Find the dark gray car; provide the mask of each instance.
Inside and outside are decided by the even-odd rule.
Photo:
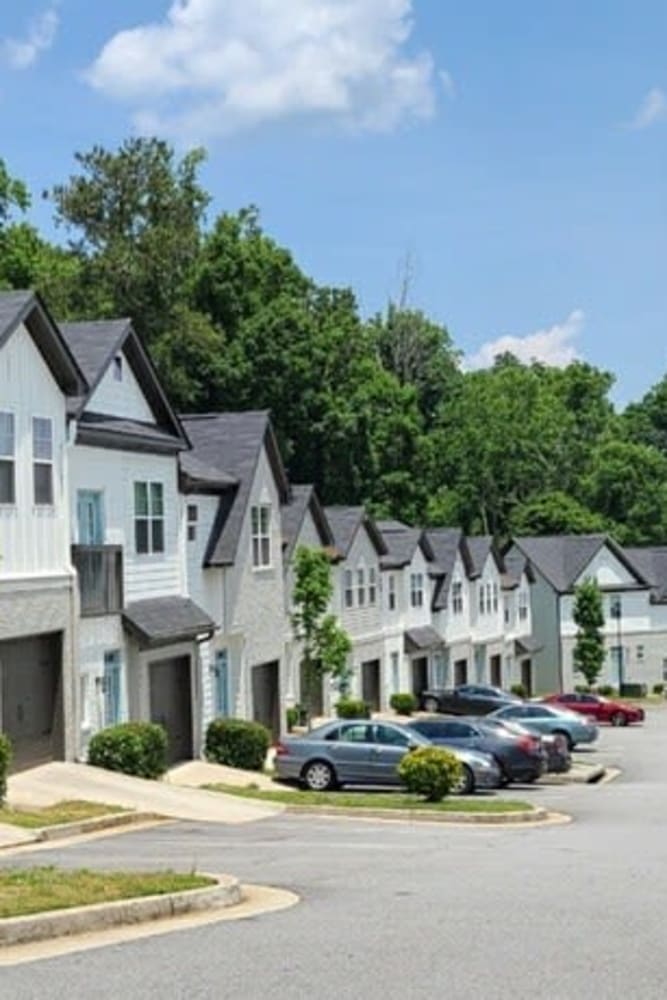
[[[465,684],[449,689],[431,688],[422,692],[421,699],[421,707],[427,712],[440,712],[458,715],[484,715],[505,706],[520,703],[521,699],[514,695],[499,688],[488,685],[474,684]]]

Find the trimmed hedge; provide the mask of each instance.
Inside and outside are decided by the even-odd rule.
[[[98,731],[91,739],[88,751],[88,764],[134,776],[153,779],[159,778],[167,769],[167,733],[163,726],[148,722],[126,722]]]
[[[362,718],[370,718],[370,705],[361,699],[357,699],[346,697],[339,700],[335,705],[335,710],[338,717],[347,719]]]
[[[412,692],[398,692],[390,696],[390,706],[397,714],[409,716],[418,708],[418,699]]]
[[[652,693],[656,695],[664,695],[665,689],[665,683],[655,683],[652,689]]]
[[[12,757],[12,747],[9,739],[5,734],[0,732],[0,807],[4,802],[7,790],[7,776]]]
[[[261,771],[264,767],[271,739],[271,735],[268,729],[258,722],[232,718],[219,718],[213,720],[207,728],[205,742],[205,757],[211,762],[241,769]]]
[[[524,685],[520,683],[517,683],[512,685],[510,689],[511,693],[521,698],[526,699],[527,697],[527,691]]]
[[[617,695],[617,691],[612,685],[606,684],[601,684],[596,689],[597,694],[604,697],[613,697]]]
[[[452,787],[461,776],[462,767],[460,762],[452,751],[439,747],[422,746],[405,754],[398,766],[398,775],[409,792],[422,796],[427,801],[438,802],[448,795]]]

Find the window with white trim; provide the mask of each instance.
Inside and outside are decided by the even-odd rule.
[[[13,413],[6,411],[0,411],[0,504],[14,504],[16,499],[15,494],[15,418]]]
[[[346,568],[344,575],[344,604],[346,608],[352,608],[354,605],[354,594],[353,575],[352,570]]]
[[[53,423],[51,418],[33,417],[32,422],[33,466],[33,485],[34,501],[36,505],[48,506],[53,505],[54,500],[53,485]]]
[[[485,593],[484,584],[480,582],[478,591],[479,599],[479,613],[484,615],[485,609]]]
[[[254,568],[265,568],[271,566],[271,504],[259,504],[251,507],[252,564]]]
[[[491,614],[492,606],[492,587],[490,582],[487,582],[486,587],[486,612]]]
[[[195,504],[187,504],[187,541],[195,541],[197,534],[198,512],[198,506]]]
[[[370,606],[375,606],[377,599],[377,589],[376,568],[370,567],[368,571],[368,602]]]
[[[422,607],[424,602],[424,595],[423,588],[424,586],[422,573],[413,573],[410,577],[410,602],[412,607]]]
[[[135,547],[137,554],[151,554],[164,552],[165,546],[165,537],[164,488],[161,482],[135,481],[134,488]]]
[[[524,588],[519,591],[518,602],[518,616],[520,621],[524,621],[528,618],[529,602],[529,597],[527,592]]]
[[[396,596],[396,579],[394,574],[388,575],[387,596],[388,610],[395,610],[397,601]]]
[[[365,586],[365,571],[363,567],[357,568],[357,602],[359,607],[364,606],[366,597]]]
[[[452,585],[452,614],[461,614],[463,611],[463,592],[462,581],[458,580],[455,580]]]
[[[492,590],[493,598],[493,611],[496,612],[498,611],[498,603],[499,593],[498,584],[494,582]]]

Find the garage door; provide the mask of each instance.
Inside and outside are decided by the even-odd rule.
[[[25,769],[55,759],[62,759],[64,755],[63,737],[62,676],[61,633],[52,633],[24,639],[0,642],[0,695],[2,728],[13,744],[13,770]]]
[[[169,763],[192,758],[193,753],[192,732],[192,710],[190,668],[190,658],[186,656],[161,660],[150,663],[150,716],[152,721],[163,725],[167,732],[168,742],[167,754]]]

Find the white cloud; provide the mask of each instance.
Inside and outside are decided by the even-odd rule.
[[[25,37],[21,39],[7,38],[0,43],[0,50],[4,60],[11,68],[19,70],[26,69],[33,65],[40,53],[49,49],[54,42],[59,23],[59,16],[56,2],[43,11],[29,22]]]
[[[465,359],[464,366],[467,370],[492,367],[496,357],[504,353],[511,353],[522,362],[528,364],[535,361],[554,367],[564,367],[576,360],[579,356],[573,342],[580,334],[584,321],[584,313],[579,309],[574,309],[564,322],[556,324],[547,329],[539,330],[524,336],[505,335],[483,345],[479,351]]]
[[[149,23],[117,33],[106,43],[86,75],[89,82],[102,93],[130,104],[137,126],[193,138],[226,133],[255,124],[301,115],[325,117],[347,127],[387,132],[410,118],[427,118],[435,112],[436,70],[430,52],[410,53],[404,51],[412,32],[412,0],[290,0],[289,5],[283,0],[175,0],[160,23]]]
[[[667,119],[667,95],[662,89],[655,87],[650,90],[644,97],[630,125],[631,128],[638,129],[644,129],[656,123]]]

